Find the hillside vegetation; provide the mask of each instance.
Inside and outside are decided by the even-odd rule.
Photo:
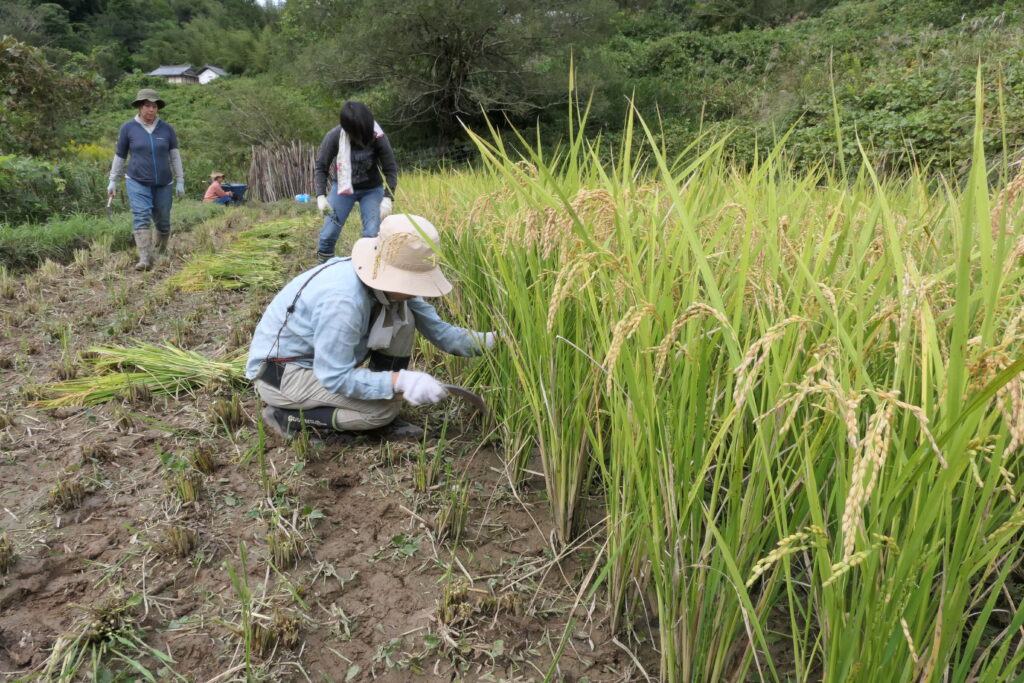
[[[247,171],[250,145],[295,140],[316,144],[346,98],[365,99],[390,134],[405,168],[473,153],[461,124],[482,130],[488,118],[497,126],[534,127],[546,144],[562,139],[570,82],[591,101],[588,134],[619,138],[631,98],[672,157],[705,132],[712,141],[728,134],[727,155],[746,165],[788,133],[787,157],[804,168],[823,163],[846,169],[859,164],[862,145],[882,171],[901,172],[918,163],[945,174],[963,174],[968,153],[975,72],[981,68],[987,105],[986,152],[995,169],[1014,163],[1024,123],[1024,70],[1022,58],[1024,5],[1018,0],[962,2],[934,0],[909,4],[892,0],[753,2],[654,0],[640,4],[587,0],[551,5],[512,1],[457,4],[441,13],[433,0],[381,3],[293,0],[281,8],[240,0],[224,3],[200,2],[38,3],[33,0],[8,0],[0,25],[0,121],[0,153],[60,162],[61,177],[75,177],[84,160],[87,173],[103,173],[119,123],[130,113],[127,104],[139,86],[161,86],[170,107],[164,112],[181,137],[190,191],[201,192],[205,174],[216,165],[238,179]],[[22,208],[23,183],[37,184],[45,169],[30,170],[9,160],[0,166],[0,188],[7,222],[80,209],[82,188],[64,186],[41,207]],[[234,74],[205,86],[172,86],[140,75],[160,64],[217,63]]]

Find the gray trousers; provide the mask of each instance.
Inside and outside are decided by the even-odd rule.
[[[275,387],[261,380],[256,380],[255,387],[262,400],[269,405],[284,409],[301,410],[327,406],[337,408],[334,416],[336,428],[344,430],[361,431],[375,429],[391,423],[398,415],[401,409],[402,399],[390,399],[370,400],[353,398],[332,392],[322,385],[311,368],[305,368],[293,363],[287,363],[279,387]],[[411,356],[415,333],[414,325],[408,325],[395,335],[389,347],[382,352],[392,356],[405,357]]]

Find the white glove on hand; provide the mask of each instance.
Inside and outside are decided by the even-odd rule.
[[[447,391],[440,382],[427,373],[417,371],[401,370],[398,375],[394,388],[396,393],[401,393],[406,401],[415,406],[441,401],[448,396]]]
[[[183,179],[179,179],[176,184],[175,190],[177,197],[183,197],[185,193],[185,184]]]
[[[379,215],[381,220],[382,220],[392,214],[393,206],[393,199],[386,197],[384,197],[381,202],[379,209]]]
[[[325,195],[318,195],[316,199],[319,212],[322,215],[330,211],[331,209],[328,201]]]
[[[109,197],[115,196],[116,192],[116,185],[115,181],[111,180],[108,184],[107,189],[107,193]]]
[[[496,331],[483,332],[477,331],[472,331],[471,333],[481,348],[477,349],[481,352],[490,349],[497,343],[499,333]]]

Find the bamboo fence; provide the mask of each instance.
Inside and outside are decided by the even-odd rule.
[[[316,149],[313,145],[296,142],[274,145],[252,146],[252,159],[248,175],[248,198],[260,201],[270,202],[285,198],[291,198],[298,194],[313,194],[314,186],[314,168]]]

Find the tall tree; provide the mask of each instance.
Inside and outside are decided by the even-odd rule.
[[[326,52],[324,57],[335,63],[339,86],[378,84],[385,90],[394,125],[419,125],[435,132],[437,147],[444,148],[460,134],[460,122],[478,122],[483,114],[498,118],[526,119],[565,99],[570,58],[599,43],[609,28],[609,18],[616,8],[610,0],[379,0],[362,4],[351,23],[349,32],[337,38],[337,51]]]
[[[70,60],[65,65],[58,66],[48,61],[42,50],[22,43],[10,36],[1,36],[0,41],[0,153],[45,154],[58,149],[66,141],[55,127],[55,122],[62,122],[81,114],[89,103],[98,96],[101,84],[99,76]]]

